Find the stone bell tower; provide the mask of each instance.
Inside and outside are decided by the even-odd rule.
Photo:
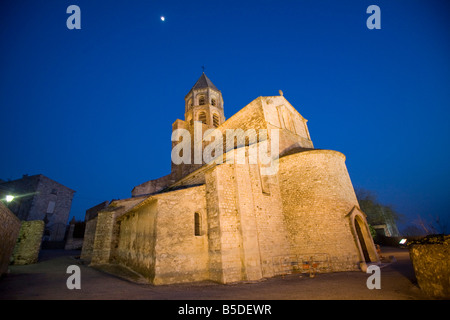
[[[204,72],[189,92],[185,97],[185,120],[191,128],[193,125],[194,121],[200,121],[209,128],[217,127],[225,121],[223,106],[223,99],[221,93],[206,75]]]
[[[176,180],[180,179],[204,165],[203,159],[201,154],[206,145],[202,140],[203,135],[206,130],[216,128],[225,122],[222,94],[206,75],[203,72],[198,80],[185,97],[185,121],[178,119],[172,124],[172,132],[178,129],[183,129],[188,131],[190,136],[185,138],[190,139],[190,146],[189,155],[184,154],[186,150],[178,152],[179,157],[186,157],[185,160],[191,160],[185,162],[184,160],[180,163],[172,163],[171,177]],[[172,141],[172,151],[179,144],[180,140]]]

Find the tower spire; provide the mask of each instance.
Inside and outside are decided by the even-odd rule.
[[[205,67],[202,66],[203,71],[200,77],[185,97],[185,119],[189,125],[193,125],[193,121],[200,121],[209,127],[216,127],[225,121],[223,109],[223,101],[221,92],[204,73]]]

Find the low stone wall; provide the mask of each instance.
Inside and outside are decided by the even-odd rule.
[[[0,276],[7,272],[10,263],[10,259],[14,249],[17,239],[21,225],[20,220],[0,201]]]
[[[73,238],[69,240],[68,240],[65,245],[64,249],[67,250],[82,250],[83,244],[83,238]]]
[[[94,218],[86,222],[86,226],[85,231],[84,238],[82,246],[81,259],[87,261],[89,264],[92,258],[93,248],[94,243],[97,224],[97,217]]]
[[[429,241],[428,243],[420,244],[412,244],[410,247],[410,255],[414,268],[415,273],[419,286],[423,291],[427,295],[434,298],[450,298],[450,236],[441,237],[441,240]]]
[[[67,250],[81,250],[83,246],[83,238],[81,237],[74,237],[75,233],[76,235],[76,230],[77,226],[80,226],[80,223],[77,223],[74,219],[70,224],[69,230],[67,236],[67,238],[64,249]],[[84,222],[82,226],[81,224],[83,235],[84,233],[85,228],[83,228]]]
[[[12,264],[19,265],[23,265],[36,263],[38,260],[44,228],[44,221],[40,220],[36,220],[32,221],[22,221],[22,223],[16,245],[14,249],[12,260]]]

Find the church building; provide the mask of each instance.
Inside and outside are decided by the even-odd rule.
[[[208,280],[223,283],[249,281],[297,272],[321,272],[354,271],[364,269],[365,265],[379,260],[365,215],[360,209],[345,163],[345,156],[337,151],[314,148],[306,120],[282,95],[258,97],[227,120],[224,115],[224,102],[221,92],[204,73],[185,96],[185,120],[176,119],[172,126],[172,169],[168,175],[135,186],[131,193],[131,198],[112,201],[90,217],[86,224],[85,238],[81,258],[95,266],[117,264],[130,268],[154,285]],[[276,170],[267,175],[267,164],[250,156],[252,149],[270,145]],[[223,135],[223,154],[213,154],[215,161],[206,160],[197,154],[212,150],[208,145],[219,138]],[[178,132],[190,133],[191,141],[175,138]],[[237,159],[238,154],[245,155],[242,161],[216,161],[218,159]],[[177,156],[189,161],[174,162],[174,149]],[[177,152],[181,140],[189,146]],[[235,133],[231,140],[227,135],[230,131]]]

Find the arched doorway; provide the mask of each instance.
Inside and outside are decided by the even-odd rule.
[[[355,237],[357,247],[359,251],[360,258],[362,262],[375,262],[379,261],[375,246],[366,220],[365,215],[360,209],[355,206],[353,210],[350,212],[349,216],[353,230],[353,233]]]
[[[363,254],[364,260],[365,262],[369,262],[371,261],[370,258],[366,243],[366,239],[365,241],[364,236],[361,226],[361,222],[362,224],[360,217],[356,216],[355,219],[354,223],[356,231],[357,238],[359,242]]]

